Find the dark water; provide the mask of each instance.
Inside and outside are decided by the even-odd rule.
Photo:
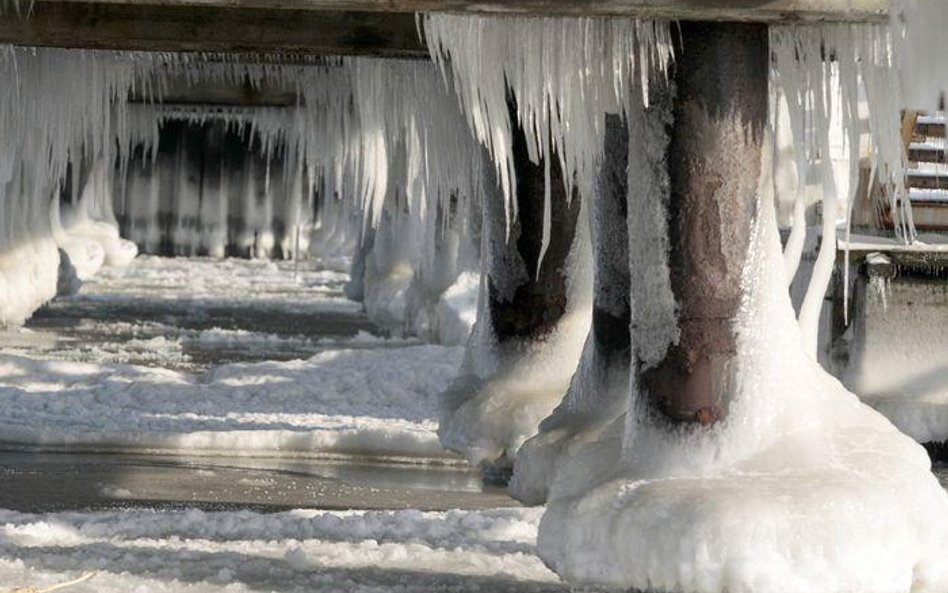
[[[331,509],[409,509],[432,510],[493,508],[518,505],[499,487],[486,485],[475,471],[448,467],[365,463],[357,459],[334,461],[306,461],[236,458],[204,458],[114,455],[26,453],[0,452],[0,508],[34,513],[69,510],[87,510],[122,508],[230,510],[249,509],[266,512],[302,508]]]

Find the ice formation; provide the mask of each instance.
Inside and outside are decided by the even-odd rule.
[[[50,587],[70,581],[86,570],[98,570],[93,580],[73,589],[80,592],[119,593],[138,590],[153,593],[248,593],[264,588],[269,591],[359,591],[363,593],[385,593],[395,590],[406,593],[568,593],[571,589],[537,559],[534,545],[540,512],[536,509],[512,509],[424,512],[409,509],[396,511],[291,511],[276,513],[241,511],[205,512],[197,510],[112,510],[90,513],[67,512],[34,514],[0,511],[0,582],[10,586]]]
[[[421,19],[426,40],[434,59],[457,94],[471,130],[489,152],[502,197],[484,196],[483,284],[477,324],[459,380],[448,394],[441,427],[442,441],[475,461],[504,464],[513,461],[521,444],[536,432],[539,420],[552,411],[568,389],[572,371],[578,363],[588,329],[591,301],[591,256],[586,218],[592,211],[605,130],[604,113],[616,113],[647,100],[652,72],[665,72],[673,49],[667,24],[623,19],[530,18],[510,21],[487,17],[428,14]],[[516,311],[517,295],[529,290],[557,291],[548,276],[551,268],[561,267],[567,279],[566,309],[555,327],[543,335],[522,335],[512,340],[498,324],[497,310]],[[534,189],[529,163],[542,168],[543,203],[527,205],[528,210],[542,213],[539,248],[535,255],[509,248],[535,229],[523,227],[522,191]],[[564,224],[554,200],[581,200],[584,211],[575,230]],[[575,233],[568,261],[546,261],[554,243],[570,245],[571,233]],[[534,286],[524,273],[536,275]]]
[[[734,591],[938,591],[945,587],[948,571],[941,560],[948,544],[948,501],[932,475],[926,453],[827,375],[813,359],[816,322],[835,254],[836,223],[852,200],[855,177],[839,184],[830,157],[830,119],[839,118],[850,133],[845,142],[853,176],[861,153],[860,96],[867,102],[875,171],[888,187],[889,204],[903,240],[913,239],[911,214],[901,197],[902,156],[897,124],[899,101],[892,32],[884,26],[773,29],[775,97],[784,96],[801,176],[816,167],[822,181],[825,238],[799,322],[794,319],[787,289],[797,256],[780,254],[772,205],[773,189],[762,188],[751,254],[744,273],[744,301],[736,330],[739,350],[728,419],[705,431],[671,430],[646,416],[633,380],[627,415],[604,414],[578,433],[563,419],[577,406],[570,399],[544,423],[550,440],[525,447],[515,469],[515,489],[525,498],[542,499],[548,486],[550,507],[541,527],[540,555],[567,579],[645,590]],[[428,15],[424,21],[429,47],[456,87],[473,130],[491,152],[513,218],[517,181],[511,150],[513,125],[525,121],[534,157],[552,136],[567,186],[575,183],[584,199],[592,195],[602,155],[604,115],[624,105],[627,119],[639,118],[643,102],[606,101],[583,83],[595,64],[611,63],[604,48],[575,31],[595,31],[594,22]],[[590,346],[573,380],[572,394],[597,381],[594,351]],[[589,97],[588,109],[560,129],[553,114],[570,113],[574,96]],[[624,89],[619,98],[643,97],[647,84],[636,88],[618,76],[597,89]],[[635,303],[644,263],[632,261],[632,311],[650,302]],[[623,31],[662,30],[659,25],[610,21]],[[487,415],[468,414],[462,427],[475,420],[499,428]],[[609,395],[603,389],[592,394],[593,403],[608,407]],[[663,343],[640,339],[632,332],[635,350]],[[517,106],[516,117],[507,119],[508,88]],[[487,427],[466,435],[477,447]],[[537,485],[552,468],[552,486]],[[653,56],[647,37],[638,52]],[[891,551],[893,537],[900,542],[898,554]],[[909,500],[899,495],[906,487],[913,492]]]
[[[478,242],[471,219],[478,218],[483,152],[468,132],[455,98],[431,63],[358,59],[301,60],[293,64],[275,64],[265,56],[247,57],[8,48],[3,57],[11,81],[4,94],[6,138],[10,138],[4,204],[2,319],[5,324],[19,324],[55,292],[59,248],[67,255],[79,278],[89,278],[102,263],[121,264],[135,256],[133,246],[118,236],[117,223],[144,252],[186,254],[313,255],[336,259],[373,233],[400,232],[397,251],[370,250],[368,289],[360,291],[371,314],[394,329],[459,340],[472,313],[451,308],[470,299],[442,301],[441,296],[463,272],[476,272]],[[298,103],[280,108],[241,108],[156,105],[168,87],[179,83],[248,84],[296,91]],[[176,128],[179,133],[173,146],[162,146],[160,130]],[[385,211],[410,227],[382,224]],[[236,159],[231,148],[242,143],[252,149]],[[62,185],[67,188],[66,204],[53,200]],[[403,299],[393,312],[390,297],[401,292]],[[220,150],[205,152],[203,135]],[[360,272],[354,282],[363,285],[367,278]],[[129,104],[132,95],[146,103]],[[442,333],[439,314],[447,315]],[[24,102],[23,96],[45,98]]]
[[[709,592],[730,591],[892,591],[937,592],[948,586],[948,568],[943,559],[948,547],[948,499],[931,473],[927,454],[880,415],[863,405],[802,352],[799,330],[792,315],[771,207],[763,202],[756,224],[753,248],[744,273],[746,296],[737,328],[739,344],[738,379],[728,419],[708,432],[693,434],[660,430],[632,435],[615,430],[608,437],[587,446],[557,473],[539,535],[540,556],[565,578],[642,589]],[[622,440],[633,438],[635,445],[622,452]]]

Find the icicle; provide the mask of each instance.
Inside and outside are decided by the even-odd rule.
[[[455,90],[471,130],[490,153],[505,197],[508,222],[516,215],[515,178],[512,156],[512,123],[519,123],[525,132],[531,161],[552,160],[551,147],[557,151],[568,196],[575,187],[583,197],[592,197],[603,143],[603,115],[645,103],[650,76],[665,76],[672,56],[672,43],[668,23],[617,18],[601,19],[567,18],[523,18],[438,14],[424,15],[422,24],[431,56]],[[518,122],[511,122],[508,107],[508,91],[514,95]]]

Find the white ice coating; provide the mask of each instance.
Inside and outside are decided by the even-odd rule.
[[[883,184],[898,235],[908,242],[915,237],[910,207],[904,198],[903,151],[899,122],[898,72],[893,68],[893,36],[884,25],[824,25],[819,27],[775,26],[770,29],[772,60],[771,120],[780,146],[791,142],[784,137],[788,127],[796,160],[793,164],[799,178],[790,186],[795,188],[793,225],[785,252],[785,268],[791,280],[796,272],[805,239],[804,191],[808,174],[815,171],[819,180],[822,205],[822,243],[799,315],[806,350],[816,357],[820,313],[826,291],[835,266],[837,224],[847,219],[858,197],[861,137],[865,131],[871,134],[874,143],[868,157]],[[833,167],[831,138],[834,129],[842,130],[849,161],[849,179],[838,179]],[[867,121],[861,121],[860,100],[863,96],[869,112]],[[774,164],[785,168],[779,148]]]
[[[352,61],[353,101],[368,155],[366,174],[375,181],[363,192],[362,208],[374,242],[365,259],[364,300],[369,315],[389,328],[453,342],[463,341],[470,331],[472,310],[459,311],[441,298],[463,272],[475,270],[478,264],[476,227],[482,198],[483,151],[467,129],[454,94],[446,88],[433,65],[425,62],[395,62],[363,59]],[[455,299],[453,303],[470,307],[472,299]]]
[[[508,218],[516,214],[514,195],[516,183],[512,151],[512,125],[508,103],[508,89],[516,104],[518,122],[526,133],[529,156],[534,163],[550,163],[550,146],[559,158],[568,196],[576,186],[581,196],[592,196],[601,153],[605,113],[619,113],[626,106],[647,101],[649,80],[655,71],[666,72],[673,52],[669,23],[616,18],[527,18],[505,19],[486,16],[427,14],[421,20],[430,53],[456,91],[471,129],[491,154],[506,201]],[[542,254],[549,243],[549,187],[546,211]]]
[[[770,593],[824,592],[937,593],[948,588],[948,498],[933,475],[925,451],[846,390],[802,351],[800,331],[792,314],[772,206],[762,202],[742,283],[746,292],[737,324],[738,362],[732,384],[735,394],[726,420],[709,431],[692,433],[659,429],[625,437],[615,430],[576,454],[558,473],[539,532],[539,551],[542,559],[567,579],[635,589],[705,593],[766,591]],[[636,439],[623,458],[621,440]]]
[[[605,114],[638,111],[647,100],[650,84],[656,74],[665,77],[673,49],[668,23],[623,19],[527,18],[505,19],[465,15],[427,14],[421,20],[428,48],[458,97],[472,132],[490,153],[502,195],[508,235],[518,213],[515,195],[517,182],[512,149],[515,124],[524,130],[530,161],[544,164],[546,188],[540,252],[541,263],[551,241],[551,183],[564,183],[568,197],[576,190],[587,209],[587,200],[593,200],[604,143]],[[497,344],[487,320],[486,285],[482,287],[478,320],[461,376],[446,398],[446,413],[442,418],[441,437],[446,446],[463,451],[472,461],[514,460],[518,447],[536,432],[539,421],[550,413],[565,393],[584,346],[589,320],[591,273],[587,214],[580,214],[578,235],[568,265],[571,284],[568,311],[554,332],[539,343],[523,345],[523,351],[505,353]],[[485,270],[491,268],[497,291],[506,291],[526,272],[518,268],[505,268],[485,254]],[[551,180],[551,159],[558,159],[564,179]],[[485,217],[485,240],[500,241],[489,236]],[[517,109],[512,116],[510,99]]]
[[[276,64],[265,56],[239,59],[231,56],[6,48],[0,65],[12,82],[0,94],[7,153],[0,156],[0,173],[7,187],[0,199],[4,230],[1,242],[0,322],[18,324],[55,293],[57,252],[49,210],[50,198],[65,179],[68,163],[81,163],[84,176],[92,163],[119,163],[114,199],[130,222],[130,238],[148,251],[159,251],[164,240],[156,217],[163,209],[174,216],[170,239],[176,252],[224,255],[227,216],[241,214],[245,229],[236,242],[255,255],[269,256],[277,246],[284,255],[311,247],[322,257],[353,247],[353,224],[360,218],[370,225],[379,224],[384,200],[399,194],[407,198],[408,215],[419,223],[412,258],[413,276],[424,276],[415,307],[436,313],[441,294],[472,261],[469,245],[460,248],[462,267],[439,256],[436,244],[466,228],[479,200],[482,151],[459,114],[457,98],[446,89],[433,64],[417,61],[351,59],[323,60],[301,59],[295,64]],[[245,183],[213,171],[198,183],[188,172],[182,148],[177,163],[158,153],[159,126],[169,119],[204,124],[212,122],[251,137],[263,162],[248,161]],[[200,109],[129,104],[129,96],[158,101],[173,82],[290,89],[299,95],[298,104],[279,109]],[[98,263],[79,246],[102,242],[108,262],[129,260],[131,249],[114,232],[114,214],[98,195],[58,221],[56,236],[77,261],[90,261],[82,275],[93,274]],[[89,192],[108,191],[106,175],[94,167]],[[102,215],[101,224],[87,214],[93,210]],[[284,230],[281,236],[273,230],[277,221]],[[134,150],[143,157],[129,162]],[[426,329],[439,324],[419,321]],[[306,223],[315,208],[315,221]],[[466,313],[451,319],[455,325]]]
[[[539,337],[500,339],[493,325],[492,306],[503,306],[503,301],[513,298],[517,288],[529,281],[528,263],[514,246],[522,231],[518,224],[509,229],[510,220],[491,163],[485,160],[481,163],[484,171],[485,191],[481,202],[483,217],[480,232],[481,274],[476,286],[476,320],[458,377],[444,395],[438,436],[445,447],[463,454],[470,462],[508,468],[524,441],[536,433],[538,424],[562,398],[581,352],[590,321],[591,283],[589,233],[584,209],[579,213],[575,233],[558,238],[570,252],[563,264],[565,308],[562,315],[544,335]],[[467,277],[467,291],[475,288],[474,277]],[[459,299],[474,303],[473,293]],[[502,303],[494,305],[490,292]]]
[[[555,476],[550,507],[541,529],[540,552],[547,562],[568,579],[644,590],[727,591],[942,591],[948,584],[948,569],[942,560],[948,547],[948,501],[931,474],[927,454],[833,380],[805,353],[812,339],[813,309],[819,305],[832,269],[838,197],[836,184],[829,161],[829,126],[836,86],[842,87],[842,117],[852,125],[858,119],[857,98],[864,92],[871,109],[869,128],[874,140],[874,168],[888,188],[890,206],[905,241],[914,237],[910,209],[898,199],[902,185],[902,150],[897,128],[899,101],[889,29],[875,26],[774,29],[776,82],[788,100],[802,174],[816,166],[823,181],[826,239],[800,324],[794,319],[786,289],[788,264],[781,257],[770,199],[761,206],[744,280],[746,297],[738,324],[739,358],[730,381],[733,394],[728,419],[708,432],[693,434],[622,420],[601,429],[591,442],[576,444]],[[523,72],[542,71],[540,96],[604,62],[601,54],[568,68],[544,70],[543,26],[560,33],[550,21],[436,16],[424,20],[432,53],[451,73],[474,131],[491,151],[512,210],[508,124],[505,117],[507,83],[518,100],[517,89],[533,88],[517,78]],[[600,144],[588,141],[596,125],[571,125],[563,136],[553,136],[557,151],[596,154]],[[519,113],[536,149],[547,139],[540,100],[541,124]],[[567,184],[575,180],[582,193],[584,168],[564,158]],[[851,125],[849,141],[853,177],[856,172],[859,126]],[[591,107],[574,121],[583,122],[608,110]],[[495,73],[511,63],[514,83]],[[582,43],[561,43],[565,46],[586,48]]]

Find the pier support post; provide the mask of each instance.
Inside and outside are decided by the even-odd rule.
[[[768,33],[766,25],[727,23],[681,23],[682,44],[673,76],[677,89],[668,161],[671,189],[669,215],[671,284],[678,306],[679,341],[656,367],[646,370],[640,378],[655,407],[671,421],[709,424],[723,417],[721,394],[727,385],[728,367],[736,349],[733,325],[741,300],[741,276],[748,248],[758,188],[763,132],[767,116],[768,78]]]

